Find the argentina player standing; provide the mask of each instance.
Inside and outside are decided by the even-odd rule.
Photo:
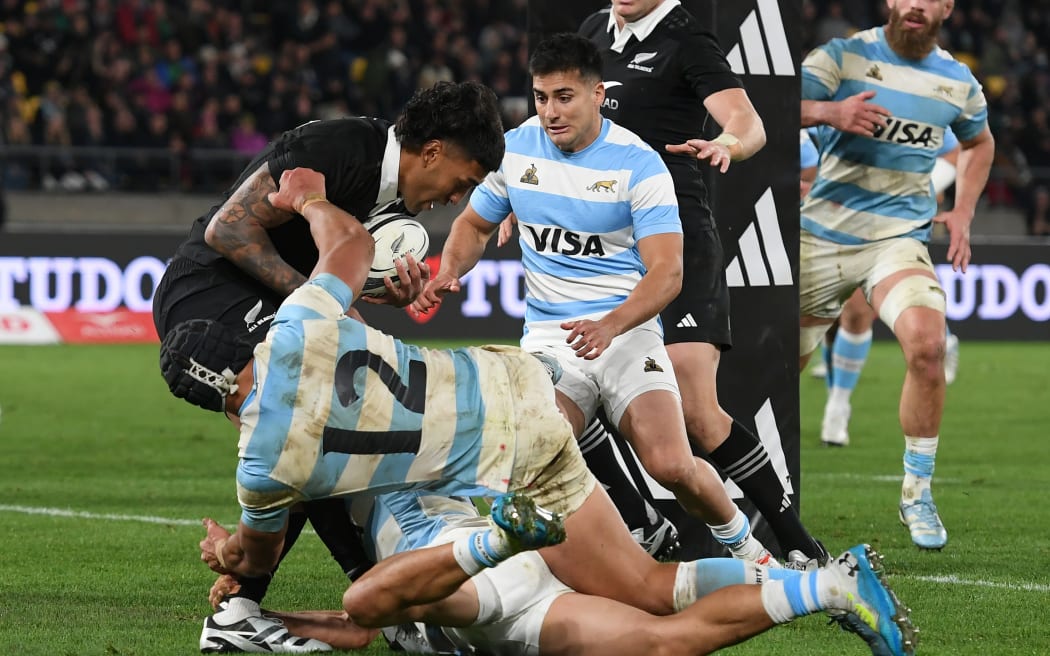
[[[664,344],[658,313],[680,293],[682,270],[682,229],[671,175],[659,155],[640,138],[601,116],[599,108],[605,97],[598,49],[582,36],[561,33],[537,45],[530,62],[537,115],[506,134],[507,152],[499,169],[489,175],[454,222],[442,253],[441,268],[414,304],[418,311],[428,311],[447,293],[460,290],[459,279],[479,261],[488,240],[511,211],[518,217],[525,280],[526,306],[523,348],[558,358],[564,370],[556,390],[568,399],[567,415],[578,437],[600,408],[633,445],[644,468],[692,514],[705,520],[714,535],[737,557],[767,563],[772,557],[752,535],[746,516],[733,504],[714,468],[690,452],[674,369]]]
[[[937,280],[926,245],[934,221],[944,223],[950,234],[948,257],[954,269],[966,269],[971,257],[969,229],[994,156],[994,142],[987,123],[987,104],[980,86],[969,69],[935,44],[941,24],[953,10],[954,0],[889,0],[889,23],[826,44],[810,53],[803,64],[801,113],[803,126],[823,124],[837,128],[821,132],[826,137],[816,181],[801,209],[800,355],[803,366],[854,289],[860,287],[873,308],[898,339],[907,365],[898,413],[905,438],[904,475],[899,514],[917,547],[941,550],[948,538],[930,491],[945,396],[945,295]],[[949,125],[960,142],[954,207],[938,215],[936,200],[930,192],[932,169]]]
[[[586,18],[579,31],[598,47],[603,59],[603,79],[608,94],[602,106],[603,115],[639,135],[662,157],[673,178],[684,234],[683,290],[661,313],[667,348],[676,371],[689,435],[735,483],[764,516],[785,554],[797,562],[826,557],[824,549],[804,528],[762,442],[743,424],[735,420],[719,405],[716,381],[721,352],[731,346],[729,292],[724,271],[724,255],[700,170],[702,161],[724,173],[732,163],[749,158],[766,144],[764,127],[738,77],[731,70],[715,37],[676,0],[614,0],[611,7]],[[584,449],[588,462],[605,485],[630,487],[630,483],[615,483],[611,478],[619,469],[610,458],[599,465],[600,449]],[[711,141],[694,138],[709,115],[723,131]],[[618,506],[632,529],[647,521],[623,505]],[[610,495],[618,501],[621,497],[611,490]]]

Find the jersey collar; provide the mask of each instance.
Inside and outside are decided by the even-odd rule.
[[[621,31],[618,27],[614,11],[610,10],[607,31],[613,32],[614,40],[609,49],[621,54],[632,34],[640,43],[649,36],[658,24],[676,7],[680,5],[680,0],[665,0],[648,14],[637,21],[626,23]]]
[[[388,136],[381,166],[379,189],[375,205],[380,206],[388,205],[398,197],[398,178],[401,148],[394,131],[392,124],[388,129]]]

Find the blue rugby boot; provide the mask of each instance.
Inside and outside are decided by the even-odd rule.
[[[874,656],[914,656],[918,633],[909,616],[910,610],[902,604],[885,581],[881,557],[869,545],[861,544],[850,549],[828,563],[824,569],[835,574],[843,588],[847,608],[836,611],[829,611],[832,621],[838,622],[844,630],[858,634],[868,645]]]
[[[899,508],[900,521],[908,528],[913,542],[921,549],[934,550],[940,550],[946,545],[947,539],[946,530],[941,520],[929,489],[924,489],[919,500],[908,503],[902,501]]]
[[[536,549],[559,544],[565,540],[564,518],[560,513],[552,513],[536,506],[532,499],[521,493],[507,493],[496,498],[491,507],[491,519],[509,536],[518,542],[523,549]]]

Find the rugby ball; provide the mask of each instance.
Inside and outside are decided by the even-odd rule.
[[[400,283],[394,262],[410,253],[418,262],[422,262],[426,256],[429,245],[429,236],[423,225],[408,215],[396,213],[379,214],[368,220],[364,225],[372,235],[375,242],[375,253],[368,277],[360,294],[371,296],[382,296],[387,293],[383,278],[389,276],[395,286]]]

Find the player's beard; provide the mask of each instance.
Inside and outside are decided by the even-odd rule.
[[[885,30],[887,40],[892,49],[899,55],[906,59],[915,60],[924,59],[933,49],[936,44],[942,21],[931,17],[921,17],[927,21],[925,29],[914,30],[904,27],[905,16],[895,9],[891,9],[888,24]],[[920,18],[917,14],[914,18]]]

